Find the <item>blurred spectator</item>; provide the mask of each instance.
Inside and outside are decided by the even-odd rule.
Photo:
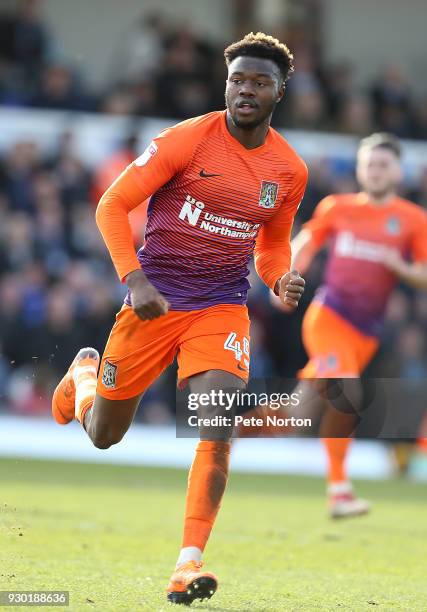
[[[334,125],[336,130],[345,133],[354,134],[358,136],[363,137],[367,135],[373,131],[373,125],[372,110],[369,98],[359,94],[353,94],[342,99],[342,103],[338,108],[336,128]]]
[[[78,78],[73,72],[71,68],[63,64],[57,64],[49,65],[42,73],[40,87],[34,96],[31,104],[36,107],[41,108],[60,110],[87,111],[93,110],[95,106],[94,102],[89,95],[83,88]]]
[[[190,29],[183,27],[175,32],[171,38],[166,42],[166,51],[163,62],[159,70],[156,85],[159,111],[164,117],[176,116],[186,118],[209,111],[210,95],[210,79],[211,73],[210,60],[213,55],[213,51],[208,44],[198,39]]]
[[[33,260],[35,256],[34,239],[34,227],[30,217],[26,213],[20,212],[10,214],[6,221],[4,231],[4,235],[0,249],[0,259],[3,271],[13,271],[20,270]]]
[[[320,91],[316,89],[312,91],[302,92],[293,95],[293,124],[296,128],[301,129],[314,130],[320,128],[325,115],[324,100]]]
[[[132,115],[136,114],[138,106],[138,100],[131,85],[122,85],[116,87],[106,95],[101,104],[101,112],[112,115]]]
[[[326,75],[326,93],[327,97],[329,114],[332,116],[338,116],[347,100],[354,95],[355,87],[353,81],[354,73],[354,69],[352,65],[348,63],[341,63],[330,67]]]
[[[92,195],[95,206],[103,194],[115,179],[138,155],[137,150],[138,140],[136,134],[130,134],[128,137],[108,159],[104,161],[96,171],[93,180]]]
[[[51,44],[50,35],[42,17],[40,0],[25,0],[17,3],[17,9],[15,13],[0,13],[0,63],[8,76],[8,82],[3,82],[4,91],[3,96],[5,103],[11,103],[15,101],[28,99],[37,87],[41,71],[48,58]]]
[[[374,108],[374,116],[379,129],[392,132],[400,137],[411,137],[413,130],[413,122],[411,96],[411,88],[403,67],[397,64],[389,64],[384,70],[381,76],[373,86],[372,91],[372,97]]]
[[[91,179],[90,174],[81,161],[75,154],[73,137],[70,132],[65,132],[60,135],[57,146],[53,152],[52,156],[46,161],[45,166],[54,173],[61,199],[65,205],[67,220],[72,209],[75,204],[89,199],[91,183]]]
[[[162,62],[164,53],[165,41],[169,33],[165,18],[161,14],[155,13],[151,13],[146,16],[142,16],[132,28],[129,34],[125,37],[125,41],[122,49],[115,53],[115,57],[119,59],[116,73],[120,75],[126,83],[137,81],[143,77],[146,79],[154,76]]]
[[[34,142],[23,141],[16,144],[8,153],[3,163],[3,176],[0,178],[1,182],[1,188],[11,202],[11,205],[14,210],[20,210],[30,213],[35,213],[34,190],[33,178],[36,172],[40,167],[40,158],[38,149]]]
[[[411,190],[409,194],[409,198],[418,203],[427,209],[427,165],[420,174],[419,178],[415,187]]]

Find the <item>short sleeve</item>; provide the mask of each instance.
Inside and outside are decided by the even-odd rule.
[[[312,242],[317,247],[321,247],[331,235],[334,230],[337,205],[337,199],[333,196],[328,196],[319,202],[314,212],[312,219],[303,225],[303,229],[310,229]]]

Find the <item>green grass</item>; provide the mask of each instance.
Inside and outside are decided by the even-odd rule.
[[[358,492],[375,502],[371,516],[341,522],[331,522],[325,517],[324,483],[319,479],[235,474],[231,477],[221,512],[205,555],[206,567],[219,575],[220,589],[211,601],[192,605],[192,609],[217,611],[236,610],[277,611],[388,610],[427,611],[426,555],[427,529],[427,494],[425,486],[402,481],[357,483]],[[70,590],[70,610],[170,610],[175,607],[166,603],[164,590],[175,561],[180,540],[187,473],[182,471],[128,467],[14,460],[0,460],[0,590]]]

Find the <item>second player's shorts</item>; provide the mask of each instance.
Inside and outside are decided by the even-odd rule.
[[[336,378],[359,377],[374,355],[378,347],[378,340],[374,337],[368,336],[360,331],[329,307],[315,301],[310,304],[303,319],[302,332],[304,345],[309,357],[308,363],[299,373],[298,378]]]
[[[249,374],[249,320],[247,307],[242,305],[218,305],[195,311],[172,311],[156,319],[149,321],[141,321],[130,306],[124,305],[118,314],[107,343],[101,363],[96,393],[108,399],[128,399],[144,392],[177,356],[178,362],[178,380],[184,380],[193,375],[210,370],[225,370],[247,381]]]

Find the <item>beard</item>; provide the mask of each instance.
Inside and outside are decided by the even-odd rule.
[[[230,113],[231,120],[235,126],[241,130],[246,130],[248,131],[253,130],[265,122],[266,117],[260,117],[251,121],[247,121],[243,120],[243,121],[234,116]]]
[[[236,128],[249,131],[254,129],[258,127],[264,123],[267,117],[259,117],[251,121],[240,120],[234,116],[230,113],[231,119]]]
[[[226,93],[225,98],[226,107],[233,124],[237,128],[248,131],[252,130],[264,124],[268,121],[269,122],[277,104],[278,103],[274,102],[270,105],[261,113],[258,106],[257,111],[259,112],[258,116],[253,119],[246,119],[244,118],[240,119],[235,111],[234,102],[228,99]]]

